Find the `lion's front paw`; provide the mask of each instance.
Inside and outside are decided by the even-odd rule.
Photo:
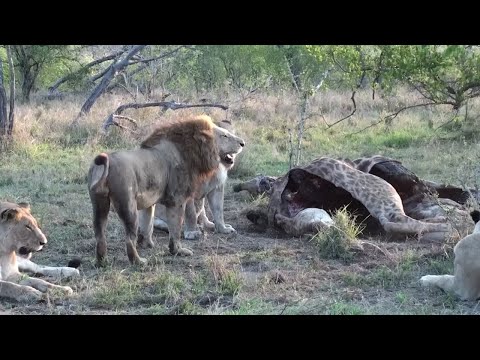
[[[434,277],[433,275],[425,275],[420,278],[420,283],[424,286],[429,286],[431,282]]]
[[[216,230],[216,232],[223,234],[229,234],[236,233],[236,231],[231,225],[227,224],[223,225],[225,226],[218,226]]]
[[[214,231],[215,229],[215,224],[212,222],[208,220],[206,221],[204,221],[203,224],[204,229],[211,231]]]
[[[75,277],[80,276],[80,273],[78,269],[69,267],[63,267],[61,270],[61,276],[64,278],[71,278]]]
[[[201,238],[202,234],[203,233],[199,230],[194,230],[196,231],[185,231],[184,234],[184,238],[187,240],[197,240]]]
[[[21,293],[20,295],[16,297],[16,300],[20,302],[33,302],[40,301],[44,299],[44,296],[42,292],[38,290],[28,286],[23,286],[25,287],[22,287]]]
[[[64,294],[64,295],[69,296],[73,295],[73,289],[71,287],[67,286],[63,286],[59,287],[60,289]]]
[[[147,240],[145,239],[141,239],[141,241],[139,236],[139,240],[137,242],[138,246],[144,249],[150,248],[154,248],[154,243],[152,239]]]
[[[171,254],[173,255],[184,256],[191,256],[193,255],[193,251],[187,248],[179,248],[176,253]]]
[[[139,258],[135,259],[134,264],[137,265],[146,265],[148,262],[146,258],[138,257]]]

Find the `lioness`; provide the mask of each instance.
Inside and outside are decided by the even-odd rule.
[[[136,249],[137,229],[141,245],[152,247],[153,220],[155,209],[155,204],[159,202],[166,206],[166,217],[169,230],[169,249],[171,254],[189,256],[193,254],[191,250],[180,246],[180,238],[187,199],[198,198],[204,184],[214,176],[220,164],[220,159],[229,159],[232,153],[238,153],[240,148],[244,146],[243,140],[215,125],[210,117],[204,115],[160,126],[142,143],[139,149],[120,151],[107,154],[103,153],[97,156],[89,169],[88,184],[94,217],[94,228],[97,245],[96,249],[97,263],[102,264],[106,254],[106,245],[105,230],[111,201],[126,230],[126,250],[130,263],[146,263],[146,259],[139,257]]]
[[[227,178],[228,172],[234,165],[236,156],[242,151],[242,147],[238,147],[238,152],[231,152],[225,157],[220,159],[220,164],[214,175],[207,181],[206,181],[197,195],[201,199],[189,200],[186,206],[185,219],[185,227],[184,238],[190,240],[197,239],[201,236],[201,232],[196,225],[201,224],[203,228],[210,230],[214,230],[219,233],[225,234],[229,234],[236,231],[231,225],[225,224],[224,219],[223,207],[224,201],[224,189]],[[224,120],[215,125],[228,130],[229,136],[221,136],[217,141],[221,143],[220,148],[228,148],[231,141],[234,149],[238,139],[233,134],[233,128],[231,122]],[[166,208],[161,204],[157,204],[155,210],[154,227],[168,232],[168,226],[166,222]],[[213,216],[214,222],[210,221],[207,216],[205,206],[205,196],[207,197],[208,203]],[[194,206],[191,205],[193,200]]]
[[[477,209],[471,212],[472,219],[475,223],[475,227],[472,234],[465,237],[456,244],[454,248],[454,275],[425,275],[420,280],[423,286],[435,286],[440,288],[447,292],[451,292],[457,295],[461,300],[472,301],[480,299],[480,213]]]
[[[32,278],[21,274],[19,270],[49,276],[61,276],[68,277],[80,274],[77,269],[68,267],[48,267],[38,265],[29,260],[33,252],[41,250],[48,241],[40,229],[36,220],[30,213],[30,206],[25,203],[18,203],[0,202],[0,297],[10,298],[19,301],[29,301],[42,299],[42,293],[50,289],[58,289],[70,296],[73,292],[70,287],[52,284],[42,279]]]

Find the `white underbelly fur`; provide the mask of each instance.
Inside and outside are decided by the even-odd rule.
[[[215,176],[204,184],[197,198],[201,198],[205,196],[209,193],[216,187],[225,183],[227,179],[228,174],[227,170],[223,164],[220,164],[217,172]]]

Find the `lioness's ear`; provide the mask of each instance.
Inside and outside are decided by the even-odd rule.
[[[31,208],[29,203],[24,202],[20,202],[19,204],[18,202],[18,206],[24,209],[28,212],[30,212]]]
[[[18,210],[13,208],[12,208],[2,211],[1,216],[2,221],[8,221],[13,219],[17,216],[18,212]]]

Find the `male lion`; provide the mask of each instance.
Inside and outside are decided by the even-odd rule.
[[[30,206],[25,203],[18,203],[0,202],[0,297],[10,298],[19,301],[41,300],[43,293],[50,289],[58,289],[70,296],[73,292],[69,286],[59,286],[37,278],[32,278],[21,274],[20,271],[42,274],[48,276],[59,276],[68,277],[80,274],[77,269],[69,267],[48,267],[38,265],[29,260],[33,252],[41,250],[48,241],[38,226],[36,219],[30,214]]]
[[[475,223],[475,227],[472,234],[465,237],[456,244],[454,248],[454,275],[425,275],[420,280],[423,286],[436,286],[447,292],[452,292],[457,295],[460,299],[468,301],[474,301],[480,299],[480,213],[477,209],[471,212],[472,219]]]
[[[126,251],[131,264],[146,263],[146,259],[140,258],[136,250],[137,234],[141,245],[153,247],[152,235],[155,205],[158,201],[166,207],[166,217],[169,230],[169,249],[171,254],[189,256],[193,254],[191,250],[180,246],[180,238],[187,200],[198,197],[203,185],[214,176],[220,164],[220,159],[228,159],[231,153],[236,153],[244,144],[242,139],[236,137],[235,144],[221,140],[233,136],[215,125],[210,117],[204,115],[160,126],[142,143],[139,149],[114,152],[109,154],[102,153],[95,158],[88,175],[88,187],[93,208],[95,237],[97,243],[96,252],[98,265],[102,264],[106,254],[106,245],[105,230],[111,201],[126,230]]]
[[[237,232],[232,226],[224,222],[223,204],[224,202],[224,189],[227,178],[227,173],[234,165],[236,156],[242,151],[242,147],[238,147],[239,141],[244,142],[233,134],[233,128],[230,122],[224,120],[215,125],[227,130],[216,140],[220,148],[225,149],[231,149],[231,151],[227,151],[227,156],[221,157],[219,166],[214,175],[207,181],[203,185],[197,195],[201,199],[189,200],[186,206],[185,219],[185,228],[184,237],[189,240],[198,239],[201,235],[200,229],[198,231],[197,223],[202,225],[204,229],[213,230],[219,233],[228,234]],[[155,210],[154,227],[168,232],[168,226],[166,222],[166,208],[161,204],[157,204]],[[214,222],[210,221],[207,216],[205,206],[205,195],[207,198],[209,207],[212,213]]]

